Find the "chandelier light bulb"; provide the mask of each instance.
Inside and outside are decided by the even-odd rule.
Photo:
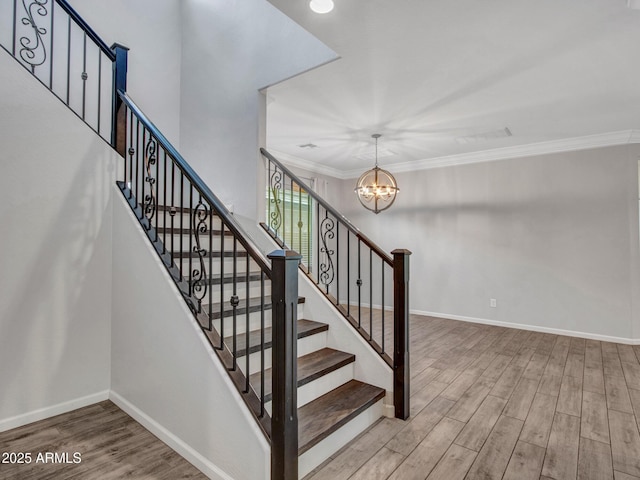
[[[323,14],[327,13],[333,10],[334,6],[333,0],[311,0],[309,4],[311,10],[316,13]]]

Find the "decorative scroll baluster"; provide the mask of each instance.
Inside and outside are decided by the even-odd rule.
[[[44,64],[47,58],[47,54],[42,36],[47,34],[47,30],[43,27],[38,27],[34,17],[34,12],[41,17],[46,17],[48,13],[46,6],[49,0],[33,0],[28,6],[26,0],[21,0],[27,16],[20,19],[23,25],[31,27],[34,33],[34,38],[30,38],[26,36],[20,37],[20,44],[22,47],[20,50],[20,56],[23,61],[32,67],[32,74],[35,70],[35,67]]]
[[[195,245],[193,247],[193,251],[198,254],[199,262],[199,268],[194,268],[192,272],[192,296],[198,300],[198,313],[202,308],[202,301],[207,292],[208,286],[206,279],[205,258],[207,255],[207,250],[202,248],[200,235],[206,235],[209,229],[207,221],[209,217],[209,210],[200,197],[193,216],[193,224],[192,229],[195,241]]]
[[[152,166],[155,166],[157,162],[157,158],[156,154],[157,150],[157,142],[153,136],[150,137],[145,148],[145,153],[144,157],[146,174],[145,182],[149,184],[149,193],[144,195],[144,212],[151,225],[151,221],[155,215],[157,206],[157,201],[154,187],[156,180],[152,173]]]
[[[270,214],[269,225],[274,231],[278,231],[282,223],[282,215],[280,205],[282,201],[279,193],[282,189],[282,173],[276,169],[270,178],[270,203],[274,206],[273,210],[270,209]]]
[[[325,286],[327,293],[329,290],[329,286],[333,283],[335,276],[333,261],[334,250],[329,247],[328,241],[333,239],[335,235],[334,230],[335,226],[335,222],[325,211],[325,217],[320,224],[320,236],[322,244],[320,248],[320,253],[325,255],[324,261],[320,263],[319,274],[319,281]]]

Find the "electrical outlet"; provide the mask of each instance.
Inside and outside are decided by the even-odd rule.
[[[490,301],[490,307],[492,308],[496,308],[497,306],[497,300],[493,298],[491,298]]]

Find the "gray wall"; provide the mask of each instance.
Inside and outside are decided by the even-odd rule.
[[[346,215],[384,249],[407,248],[413,251],[411,267],[411,306],[413,310],[459,318],[509,323],[621,338],[640,338],[638,303],[638,167],[639,145],[622,146],[433,169],[396,175],[401,191],[392,209],[377,215],[364,211],[353,194],[355,179],[342,181],[342,194],[334,200]],[[497,308],[490,308],[490,298],[497,299]]]
[[[2,170],[0,177],[0,411],[0,431],[21,425],[105,399],[110,385],[111,255],[111,186],[118,161],[115,152],[10,56],[0,50],[0,163]]]
[[[261,161],[258,149],[263,144],[264,110],[265,97],[259,90],[335,58],[336,54],[265,0],[219,1],[184,0],[182,4],[181,120],[180,131],[182,153],[218,197],[227,205],[232,205],[237,213],[255,220],[261,217],[264,200],[257,195],[263,180],[258,174]]]

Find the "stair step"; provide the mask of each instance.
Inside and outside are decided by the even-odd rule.
[[[300,357],[297,359],[297,386],[300,387],[309,383],[327,374],[355,361],[355,355],[329,348],[324,348]],[[265,402],[271,401],[272,373],[272,368],[265,370]],[[258,385],[260,381],[260,374],[259,372],[250,376],[250,382],[255,385]]]
[[[160,226],[155,228],[160,236],[165,233],[168,234],[193,235],[193,229],[189,227],[185,228],[181,228],[177,226],[172,227],[164,227]],[[201,238],[208,237],[210,233],[215,236],[220,236],[222,232],[218,229],[213,229],[199,234]],[[225,236],[233,237],[233,232],[226,230],[224,232]]]
[[[190,251],[177,251],[172,253],[173,259],[193,258],[198,259],[200,256],[198,252]],[[221,252],[216,250],[212,252],[207,252],[204,254],[204,258],[208,258],[210,256],[214,258],[221,258]],[[240,250],[235,253],[238,258],[242,257],[243,258],[247,257],[247,252],[243,250]],[[233,251],[226,251],[225,249],[224,256],[226,258],[233,258],[234,254]]]
[[[233,283],[234,278],[232,272],[223,276],[219,274],[215,274],[207,277],[205,282],[211,285],[229,284]],[[261,274],[260,270],[255,272],[249,272],[249,276],[248,278],[249,282],[260,281],[261,279]],[[238,284],[245,283],[247,279],[246,273],[241,273],[236,275],[236,281]],[[265,284],[268,280],[265,274]]]
[[[328,330],[328,325],[310,320],[302,319],[297,321],[297,335],[298,339],[304,338],[308,336]],[[249,337],[249,354],[259,352],[261,348],[261,337],[259,331],[252,331]],[[236,335],[236,340],[237,350],[236,355],[237,359],[246,355],[246,333]],[[267,327],[264,332],[264,349],[272,348],[272,335],[273,331],[271,327]],[[228,346],[232,346],[232,337],[226,337],[225,342]]]
[[[179,213],[192,214],[196,210],[188,207],[183,207],[163,205],[159,205],[156,207],[157,211],[165,212],[166,211],[170,213],[171,212]],[[211,212],[215,216],[217,216],[217,214],[215,211]]]
[[[221,303],[213,303],[211,306],[211,310],[209,310],[209,306],[206,301],[204,305],[205,314],[210,311],[210,318],[215,320],[221,318]],[[261,310],[262,306],[262,301],[261,297],[249,298],[249,304],[248,309],[249,313],[257,312]],[[244,299],[240,299],[240,304],[235,308],[236,316],[244,315],[247,311],[247,307]],[[233,313],[234,310],[229,301],[225,301],[223,305],[223,313],[225,317],[230,317]],[[265,298],[264,307],[265,311],[271,309],[270,296]],[[301,304],[305,303],[305,297],[298,297],[298,304]]]
[[[384,389],[355,380],[352,380],[298,409],[299,455],[304,453],[384,397],[385,393]]]

